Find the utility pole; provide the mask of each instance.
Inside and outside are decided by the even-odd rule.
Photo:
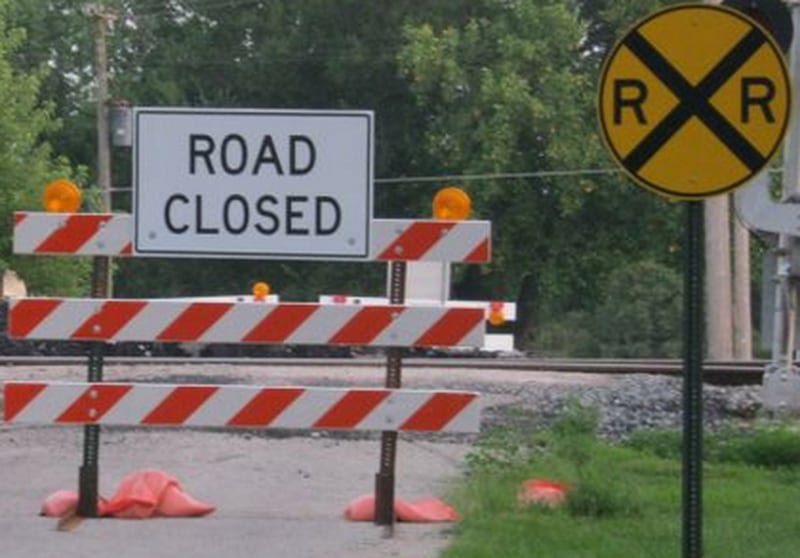
[[[726,360],[733,358],[733,339],[732,326],[733,322],[732,301],[731,245],[729,218],[729,199],[727,194],[707,199],[704,204],[705,238],[705,286],[707,306],[706,317],[707,347],[707,358],[714,360]]]
[[[94,8],[90,8],[90,14],[95,17],[97,100],[97,171],[98,185],[102,193],[102,210],[109,213],[112,209],[111,196],[111,170],[109,136],[108,107],[108,77],[107,68],[108,64],[107,43],[106,39],[109,26],[115,19],[113,13],[95,4]]]
[[[704,204],[705,256],[706,329],[707,358],[714,360],[722,360],[731,359],[733,355],[733,321],[732,298],[731,246],[729,219],[730,213],[729,195],[723,195],[705,199]],[[705,0],[705,4],[720,4],[722,0]]]
[[[108,103],[109,99],[108,88],[108,72],[107,33],[110,26],[116,18],[115,13],[99,3],[86,5],[83,12],[88,16],[94,19],[95,41],[96,102],[97,184],[101,194],[101,211],[105,213],[111,212],[112,208],[111,193],[111,163]],[[111,258],[103,256],[94,258],[94,265],[93,296],[105,298],[110,298],[113,291],[111,271]]]
[[[750,285],[751,281],[750,262],[750,232],[735,216],[732,220],[733,249],[734,257],[733,295],[733,357],[738,360],[752,360],[752,322]]]

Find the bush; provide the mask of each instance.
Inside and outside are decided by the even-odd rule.
[[[603,291],[603,301],[595,315],[593,330],[600,347],[600,356],[626,358],[677,357],[681,350],[682,282],[677,272],[657,262],[646,260],[632,263],[619,268],[610,275]]]
[[[774,469],[796,467],[800,466],[800,434],[786,428],[774,428],[772,429],[758,430],[752,434],[744,435],[721,441],[717,448],[719,461],[739,463]]]
[[[709,461],[736,463],[773,469],[800,467],[800,433],[784,427],[778,428],[759,428],[752,432],[728,431],[709,433],[704,436],[704,458]],[[682,435],[680,431],[658,430],[660,431],[640,431],[633,433],[626,443],[628,447],[666,459],[680,459],[682,454]]]
[[[613,473],[606,467],[595,463],[591,468],[584,471],[579,480],[567,494],[566,503],[566,510],[571,516],[601,518],[636,513],[638,508],[626,483],[621,482],[613,477]]]
[[[682,435],[680,431],[664,430],[642,430],[633,433],[626,442],[627,446],[639,451],[646,452],[661,458],[668,459],[680,459],[682,452]]]

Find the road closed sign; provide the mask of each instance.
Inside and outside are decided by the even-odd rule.
[[[660,11],[635,25],[617,44],[606,60],[599,87],[598,112],[604,139],[616,161],[640,185],[670,198],[699,199],[729,191],[747,181],[762,169],[779,148],[787,128],[791,102],[790,78],[779,47],[766,31],[741,13],[718,6],[685,4]]]
[[[320,111],[140,108],[135,110],[134,175],[134,251],[141,255],[294,259],[367,259],[373,196],[373,113],[368,111]]]

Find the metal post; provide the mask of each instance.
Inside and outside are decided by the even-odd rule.
[[[702,554],[702,459],[703,405],[702,393],[703,327],[703,203],[696,201],[687,202],[686,217],[686,233],[684,295],[684,369],[683,396],[683,558],[700,558]]]
[[[775,252],[776,256],[776,266],[773,325],[771,351],[771,361],[764,376],[764,397],[765,405],[771,408],[781,408],[790,401],[793,407],[797,399],[798,384],[794,367],[795,333],[797,286],[793,280],[792,259],[791,255],[797,241],[795,237],[787,234],[780,234]],[[790,118],[786,140],[784,144],[784,162],[782,186],[782,203],[796,203],[800,201],[800,157],[798,153],[800,146],[800,115],[797,109],[800,97],[800,0],[790,0],[786,1],[791,11],[794,33],[789,56],[789,65],[793,94],[793,110]]]
[[[111,212],[111,173],[108,114],[107,106],[108,94],[106,32],[108,23],[114,16],[100,5],[91,5],[86,7],[86,15],[95,18],[95,31],[97,95],[97,169],[98,185],[101,190],[103,212]],[[78,515],[84,517],[98,517],[97,509],[99,470],[99,446],[100,430],[98,425],[86,425],[84,429],[83,461],[79,471],[79,499],[77,511]],[[109,298],[112,292],[111,271],[111,261],[109,257],[99,256],[93,258],[92,293],[93,298]],[[102,382],[103,378],[103,371],[105,344],[101,342],[92,342],[89,349],[87,377],[90,383]]]
[[[84,517],[98,517],[97,509],[99,472],[99,447],[100,427],[96,425],[85,425],[84,430],[83,462],[79,470],[79,501],[77,511],[78,515]],[[104,342],[92,342],[90,348],[88,366],[88,381],[93,383],[103,381],[103,364]]]
[[[392,536],[395,517],[394,512],[395,470],[398,433],[394,431],[383,431],[381,437],[381,445],[380,468],[375,480],[375,524],[386,527],[385,536]],[[390,304],[403,304],[405,300],[406,262],[398,261],[389,263],[390,284],[389,289]],[[390,347],[387,351],[386,388],[393,389],[400,388],[402,383],[402,363],[403,349],[399,347]]]

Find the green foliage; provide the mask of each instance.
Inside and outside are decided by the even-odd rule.
[[[611,357],[677,357],[681,348],[682,283],[679,274],[672,269],[653,261],[639,261],[621,267],[610,274],[603,292],[603,300],[595,316],[596,325],[595,334],[601,346],[601,355]]]
[[[609,273],[606,279],[598,281],[597,305],[594,311],[576,310],[552,317],[538,332],[534,347],[536,353],[584,357],[596,356],[628,358],[678,357],[681,346],[682,287],[680,275],[669,266],[650,260],[644,260],[624,264]]]
[[[680,555],[681,465],[679,460],[664,460],[626,448],[598,443],[593,467],[599,492],[604,492],[607,479],[622,490],[622,506],[605,515],[601,512],[618,494],[592,499],[590,490],[584,493],[581,509],[588,513],[578,514],[536,506],[522,509],[515,505],[515,490],[522,479],[545,478],[569,481],[570,466],[554,456],[544,456],[515,468],[466,477],[449,499],[464,517],[456,528],[454,539],[442,555],[447,558],[482,558],[490,556],[525,558],[535,556],[612,558],[627,557],[669,558]],[[800,484],[790,470],[773,471],[741,465],[712,463],[704,466],[703,527],[704,555],[737,558],[781,558],[796,554],[797,501],[800,496]]]
[[[573,310],[558,316],[552,316],[540,329],[529,349],[540,355],[567,356],[574,357],[588,357],[597,355],[600,351],[598,342],[594,335],[591,316],[584,310]]]
[[[68,162],[63,158],[53,158],[50,145],[41,138],[56,129],[59,122],[53,117],[54,103],[49,100],[42,103],[39,92],[48,70],[43,66],[20,70],[16,63],[17,59],[29,47],[24,30],[8,24],[10,3],[4,0],[0,4],[0,220],[0,272],[6,268],[14,268],[26,282],[29,290],[39,294],[76,294],[84,288],[88,272],[85,262],[73,259],[47,260],[12,255],[13,211],[27,209],[40,209],[39,198],[45,184],[52,178],[73,175]]]
[[[571,464],[574,469],[575,479],[566,499],[566,510],[574,516],[599,518],[634,512],[637,508],[635,501],[627,487],[607,466],[600,452],[600,443],[596,436],[600,414],[597,409],[573,400],[568,403],[565,411],[552,427],[554,455]]]
[[[632,515],[640,512],[641,508],[640,504],[624,479],[620,479],[615,472],[608,470],[606,466],[595,466],[583,474],[571,489],[566,498],[566,509],[569,514],[575,517],[606,518],[624,515]]]
[[[486,469],[495,470],[506,467],[517,466],[528,457],[525,450],[524,439],[519,430],[499,425],[484,433],[465,458],[467,465],[472,472]]]
[[[753,432],[721,440],[717,445],[717,459],[724,462],[740,463],[755,466],[775,469],[777,468],[800,467],[800,433],[784,427],[758,429]]]
[[[740,464],[772,469],[791,468],[800,468],[800,433],[790,427],[782,426],[757,426],[750,430],[726,429],[714,432],[707,432],[704,436],[704,457],[707,461]],[[682,437],[680,432],[668,430],[648,431],[635,432],[625,444],[631,448],[667,459],[680,459],[682,450]]]
[[[538,339],[529,349],[587,356],[618,349],[613,339],[598,345],[595,335],[609,275],[630,262],[650,260],[672,269],[678,267],[674,250],[680,231],[676,204],[668,204],[632,186],[618,173],[570,173],[611,167],[597,134],[594,102],[597,74],[602,57],[623,28],[665,1],[480,0],[364,2],[360,0],[278,0],[264,2],[196,2],[184,3],[161,0],[104,0],[121,15],[108,37],[112,96],[138,105],[303,108],[364,108],[376,111],[376,177],[501,173],[541,173],[527,178],[474,180],[464,184],[473,198],[476,216],[493,221],[493,263],[481,268],[479,290],[494,298],[514,299],[526,274],[535,284],[534,314],[537,330],[519,338]],[[46,136],[58,153],[77,165],[94,166],[93,23],[73,0],[21,0],[13,3],[13,24],[26,29],[31,40],[12,54],[16,66],[34,74],[46,66],[53,70],[40,76],[40,89],[64,127],[33,131]],[[119,296],[242,292],[255,280],[268,280],[283,298],[308,301],[323,292],[382,294],[385,284],[382,268],[365,264],[187,260],[181,261],[121,261],[115,280]],[[443,184],[422,181],[399,185],[376,185],[375,214],[381,217],[429,217],[431,196]],[[128,156],[116,154],[114,176],[116,186],[131,184]],[[670,352],[664,343],[651,344],[624,339],[625,350]],[[41,273],[38,281],[73,273],[59,268],[56,273]],[[125,210],[129,201],[115,196],[115,208]],[[9,241],[0,236],[0,259]]]
[[[633,433],[626,442],[626,445],[638,451],[649,453],[663,459],[680,459],[682,450],[682,437],[680,431],[670,430],[641,430]]]

